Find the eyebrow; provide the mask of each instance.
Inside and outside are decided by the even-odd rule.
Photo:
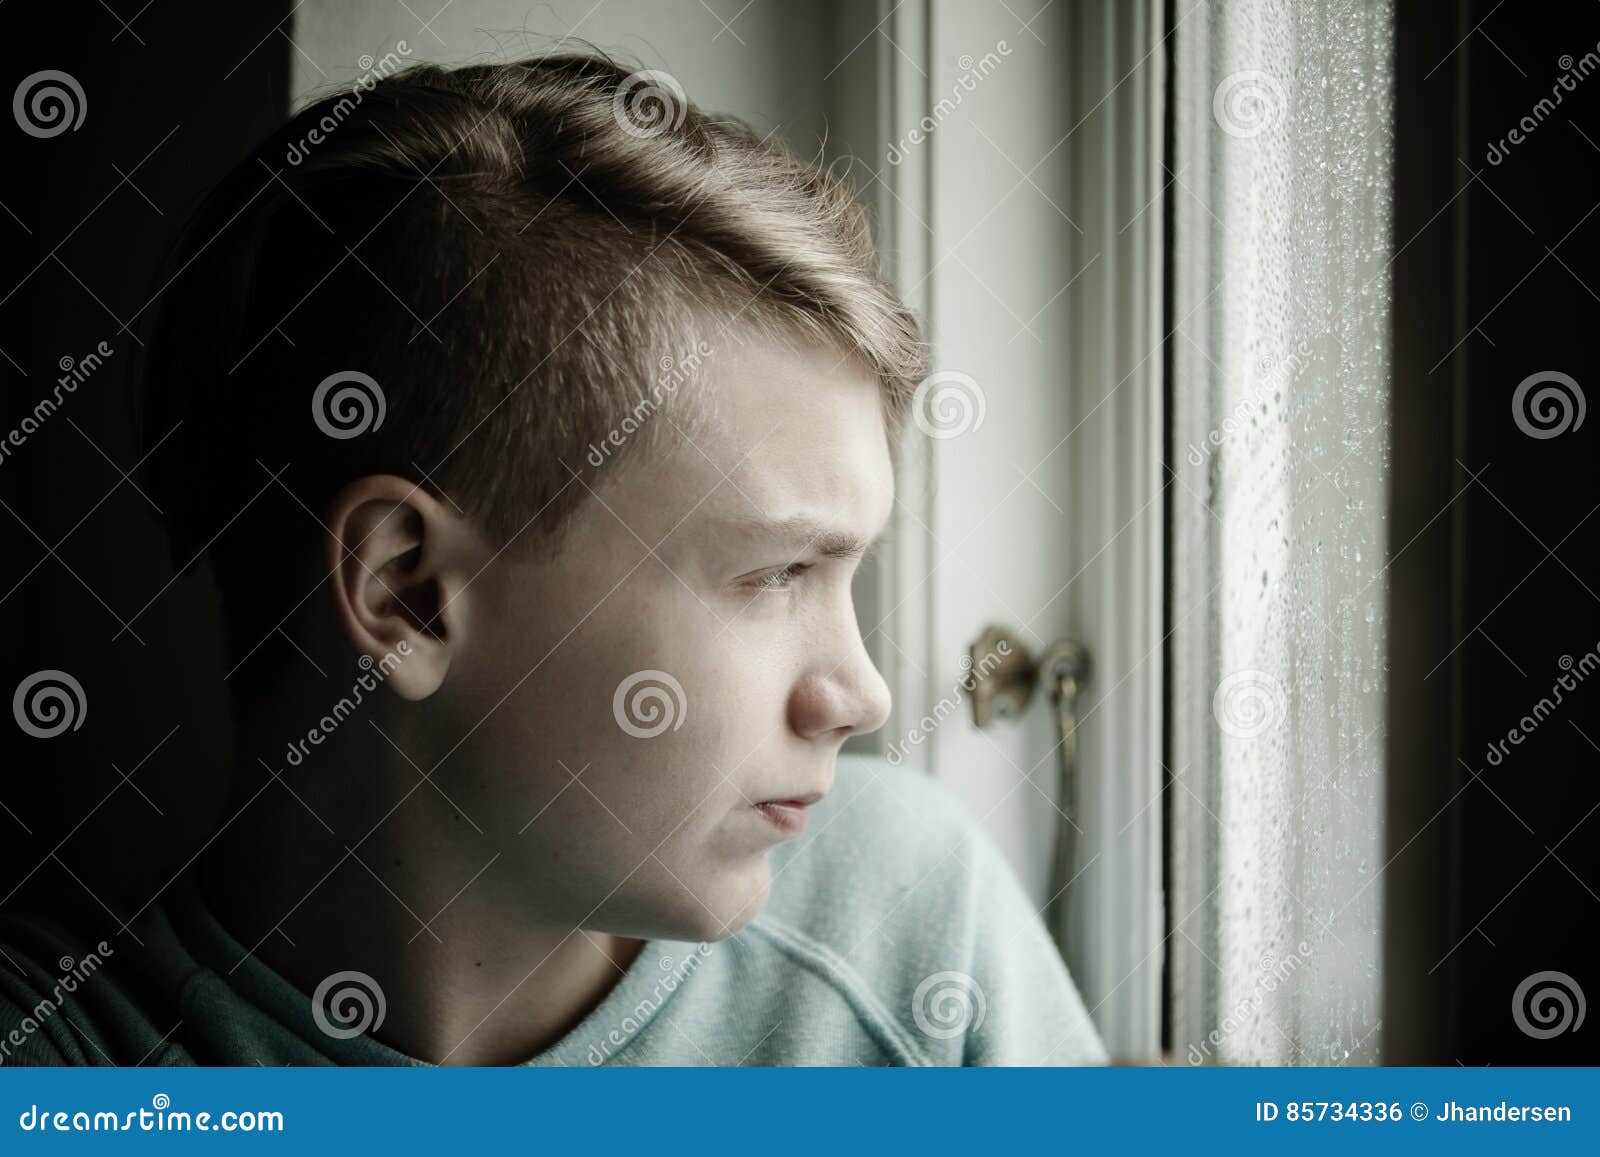
[[[729,519],[729,526],[735,531],[789,543],[797,547],[806,546],[823,557],[839,559],[861,559],[888,536],[888,527],[875,538],[870,541],[856,534],[834,529],[808,516],[799,515],[778,519],[751,517]]]

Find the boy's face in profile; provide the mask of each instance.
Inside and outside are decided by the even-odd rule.
[[[510,890],[493,902],[506,916],[639,937],[710,938],[734,932],[762,908],[771,882],[765,852],[794,833],[754,804],[813,799],[831,787],[836,754],[847,736],[880,728],[889,714],[889,691],[864,649],[852,602],[853,545],[866,546],[884,529],[893,506],[893,475],[875,378],[831,349],[752,336],[742,343],[723,337],[690,383],[714,418],[689,436],[680,424],[658,432],[660,444],[604,469],[560,554],[528,560],[505,552],[460,595],[448,677],[422,711],[437,710],[445,750],[465,735],[433,777],[477,819],[505,858],[474,887]],[[670,404],[647,421],[673,422]]]

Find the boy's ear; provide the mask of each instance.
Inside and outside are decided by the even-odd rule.
[[[352,645],[376,664],[392,653],[399,663],[385,666],[387,684],[404,699],[420,700],[436,692],[449,670],[453,649],[461,647],[467,585],[478,566],[475,535],[464,519],[414,483],[393,475],[370,475],[349,483],[333,498],[324,521],[328,531],[326,563],[332,579],[336,617]]]

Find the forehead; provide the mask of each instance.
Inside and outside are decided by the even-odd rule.
[[[678,420],[683,411],[670,407],[663,412],[675,425],[661,441],[660,459],[643,472],[650,479],[649,494],[635,496],[658,504],[680,535],[692,527],[730,528],[750,520],[807,518],[833,529],[870,537],[886,522],[893,503],[893,477],[877,380],[860,361],[824,344],[745,330],[736,339],[725,333],[713,339],[693,378],[682,385],[684,408],[701,419],[692,423]]]

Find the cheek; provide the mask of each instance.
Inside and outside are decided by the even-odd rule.
[[[502,792],[552,798],[559,791],[563,822],[606,847],[646,855],[677,831],[693,831],[724,802],[719,795],[737,791],[738,773],[724,783],[735,763],[754,746],[739,731],[739,718],[695,670],[680,677],[662,668],[635,668],[629,660],[593,652],[594,660],[583,667],[546,665],[498,709],[490,743]]]
[[[604,818],[607,808],[632,832],[663,838],[691,807],[709,801],[683,824],[691,830],[744,784],[762,779],[760,749],[785,722],[787,683],[792,657],[784,644],[780,621],[758,604],[740,616],[738,605],[705,606],[681,582],[648,563],[608,596],[615,578],[580,593],[545,588],[536,599],[499,598],[493,623],[484,623],[474,652],[453,680],[466,700],[458,713],[468,726],[485,719],[472,743],[496,768],[501,789],[533,796],[565,786]]]

